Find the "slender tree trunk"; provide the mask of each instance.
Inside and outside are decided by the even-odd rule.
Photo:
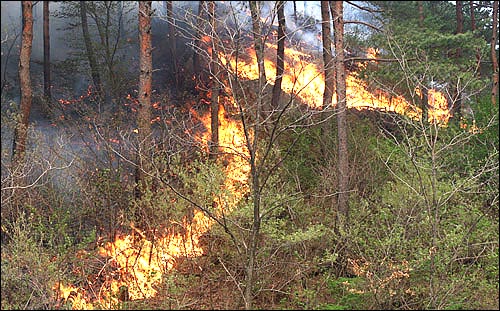
[[[454,96],[455,100],[450,103],[452,104],[451,111],[452,119],[456,122],[460,122],[461,114],[461,110],[462,94],[459,88],[460,87],[458,84],[454,91]],[[463,12],[463,1],[456,1],[456,34],[460,34],[463,33],[463,19],[464,21]],[[462,49],[459,47],[456,49],[455,60],[458,64],[460,58],[462,57]]]
[[[276,75],[275,82],[273,88],[273,93],[272,97],[271,106],[274,110],[278,107],[282,91],[281,84],[282,86],[282,78],[284,70],[284,55],[285,33],[285,18],[284,11],[285,1],[277,1],[278,27],[277,55],[276,64]]]
[[[325,82],[325,87],[323,95],[323,109],[328,108],[332,103],[332,99],[334,88],[334,76],[335,78],[334,69],[335,71],[334,64],[332,55],[331,44],[332,44],[331,39],[330,16],[329,1],[321,1],[322,28],[323,55],[324,70]]]
[[[419,16],[419,27],[422,28],[423,26],[424,19],[423,6],[423,1],[417,1]]]
[[[49,20],[49,1],[43,1],[43,25],[44,59],[44,95],[47,100],[51,100],[51,80],[50,73],[51,75],[50,66],[50,43]]]
[[[32,102],[32,90],[30,74],[30,62],[32,50],[33,30],[33,5],[32,1],[21,1],[22,11],[22,38],[20,54],[19,69],[20,93],[20,115],[14,132],[13,149],[13,162],[18,165],[24,161],[28,131],[29,119]]]
[[[219,111],[219,98],[220,88],[218,80],[220,72],[218,62],[219,64],[218,56],[217,43],[215,39],[217,26],[216,22],[215,7],[215,1],[207,1],[209,20],[212,46],[211,51],[211,59],[212,65],[210,66],[212,73],[211,112],[211,131],[210,154],[210,158],[215,159],[217,158],[219,151],[219,121],[218,117]]]
[[[256,277],[255,276],[255,261],[257,250],[261,223],[260,212],[260,200],[261,196],[260,189],[260,174],[256,164],[256,153],[253,147],[250,151],[250,161],[252,181],[253,209],[253,220],[250,241],[247,253],[246,282],[244,295],[245,301],[245,309],[250,311],[253,307],[253,289]]]
[[[197,16],[197,26],[195,38],[194,43],[195,47],[193,57],[193,72],[195,76],[196,80],[200,78],[201,67],[200,62],[200,53],[201,45],[200,47],[201,42],[200,37],[202,35],[202,31],[203,19],[202,19],[204,8],[204,1],[199,1],[198,11]]]
[[[81,17],[82,27],[83,36],[88,58],[91,71],[91,74],[94,86],[96,90],[96,93],[99,99],[102,99],[104,94],[100,75],[92,44],[88,26],[87,17],[87,6],[85,1],[80,1],[80,13]]]
[[[473,31],[477,30],[476,29],[475,15],[474,8],[474,1],[469,1],[470,11],[471,29]]]
[[[474,33],[476,29],[477,28],[475,18],[475,12],[474,1],[469,1],[470,12],[471,28],[471,29]],[[481,63],[481,57],[480,48],[478,47],[476,47],[476,52],[475,57],[476,55],[477,69],[478,69],[476,74],[479,78],[481,75],[481,69],[480,71]]]
[[[498,63],[495,46],[496,46],[498,38],[498,19],[499,1],[493,1],[493,25],[491,42],[490,46],[491,52],[491,57],[493,65],[493,84],[491,100],[492,100],[492,105],[496,105],[496,100],[498,96],[499,80],[499,68]]]
[[[335,34],[334,37],[336,57],[335,65],[336,77],[337,114],[338,146],[338,161],[337,165],[338,173],[338,194],[337,198],[339,227],[344,229],[349,220],[349,208],[348,204],[349,190],[349,173],[348,150],[348,129],[347,120],[346,97],[346,83],[345,62],[343,40],[344,27],[343,14],[343,1],[332,1],[332,16]]]
[[[324,71],[325,87],[323,95],[323,110],[325,110],[332,105],[332,99],[334,88],[335,68],[332,54],[331,25],[329,1],[321,1],[322,30],[323,56]],[[329,135],[330,137],[329,122],[324,122],[321,127],[322,134],[321,135],[323,142],[321,147],[321,151],[325,156],[327,151],[325,148]],[[323,119],[327,117],[323,115]]]
[[[179,74],[177,59],[176,37],[175,30],[175,21],[173,15],[173,1],[166,1],[167,14],[167,18],[169,25],[169,40],[171,59],[171,67],[174,72],[175,84],[175,93],[177,93],[179,89],[180,85],[180,81]]]
[[[294,21],[296,25],[297,23],[297,10],[296,1],[293,1],[294,17]]]
[[[428,112],[429,108],[428,97],[428,90],[426,86],[422,88],[422,122],[426,123],[427,121],[428,123]]]
[[[151,124],[152,115],[151,108],[152,74],[151,24],[152,7],[152,1],[139,1],[139,41],[140,45],[139,64],[140,68],[139,83],[138,90],[139,88],[139,107],[137,116],[138,136],[138,156],[136,174],[137,187],[143,186],[141,190],[136,188],[136,196],[140,198],[143,191],[145,190],[146,184],[144,171],[148,172],[149,166],[149,158],[147,152],[152,133]]]
[[[457,21],[456,29],[456,34],[463,33],[463,1],[456,1],[456,23]]]
[[[251,14],[252,18],[252,25],[254,42],[256,54],[257,61],[259,70],[259,92],[262,92],[265,85],[267,81],[266,78],[264,62],[264,45],[262,31],[260,16],[261,15],[260,2],[258,1],[249,1]]]
[[[259,83],[256,104],[256,119],[253,126],[253,140],[251,144],[248,140],[247,143],[250,155],[250,173],[252,177],[253,213],[253,219],[250,239],[247,250],[247,258],[246,275],[244,297],[246,310],[251,310],[253,307],[253,289],[256,277],[255,262],[259,237],[261,220],[260,211],[260,199],[261,195],[260,190],[260,171],[257,165],[257,159],[256,155],[257,145],[257,139],[260,128],[260,119],[262,111],[263,99],[264,94],[263,90],[266,84],[264,61],[263,56],[263,44],[260,23],[260,4],[256,1],[249,1],[252,18],[253,33],[254,39],[254,45],[257,58],[259,74]]]

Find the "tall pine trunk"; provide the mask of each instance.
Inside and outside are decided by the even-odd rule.
[[[284,69],[284,54],[285,32],[285,18],[284,11],[285,1],[277,1],[278,27],[277,55],[276,64],[276,74],[275,83],[273,87],[273,91],[271,105],[272,108],[275,109],[279,106],[279,103],[282,91],[281,87]]]
[[[423,1],[417,1],[418,10],[419,14],[419,24],[418,24],[421,29],[423,27],[424,19],[423,5]]]
[[[200,59],[201,39],[202,33],[203,17],[203,13],[205,8],[204,1],[199,1],[197,16],[196,31],[196,33],[194,43],[195,49],[194,47],[193,60],[193,71],[194,75],[197,80],[200,79],[201,67]]]
[[[451,114],[454,121],[456,122],[460,122],[461,115],[462,97],[462,92],[460,91],[460,87],[457,83],[454,92],[454,101],[452,100]],[[464,21],[463,10],[463,1],[456,1],[456,34],[460,34],[463,33],[463,25]],[[457,64],[462,56],[462,50],[459,46],[456,50],[455,60]]]
[[[252,25],[254,42],[256,55],[259,71],[259,92],[262,92],[267,82],[266,77],[264,62],[264,46],[261,23],[260,16],[261,12],[260,5],[260,1],[249,1],[250,8],[252,20]]]
[[[22,38],[20,54],[19,69],[20,93],[20,115],[18,119],[14,133],[13,148],[13,160],[14,164],[20,164],[24,161],[28,131],[29,119],[32,103],[32,90],[30,72],[30,62],[32,50],[33,32],[33,6],[32,1],[22,1]]]
[[[337,166],[338,180],[337,184],[338,190],[337,201],[339,228],[344,229],[348,223],[349,219],[349,208],[348,204],[349,192],[349,171],[348,148],[348,131],[346,101],[346,83],[345,62],[343,40],[344,34],[343,5],[343,1],[333,1],[332,8],[332,16],[334,28],[334,38],[336,58],[335,61],[336,83],[337,111],[338,152],[338,161]]]
[[[136,197],[140,198],[147,187],[146,176],[145,172],[149,171],[149,164],[150,159],[148,153],[152,134],[151,123],[152,116],[151,107],[152,75],[152,53],[151,30],[152,1],[139,1],[139,40],[140,48],[139,61],[140,73],[139,75],[138,96],[139,105],[137,117],[138,143],[138,148],[136,172]]]
[[[323,142],[321,145],[321,151],[323,155],[326,155],[326,147],[328,139],[330,135],[330,128],[329,123],[324,121],[327,117],[325,114],[327,110],[332,104],[332,98],[334,90],[334,84],[335,70],[332,53],[331,25],[329,1],[321,1],[322,31],[323,55],[323,66],[325,85],[323,96],[323,106],[324,113],[322,116],[324,122],[321,127],[321,135]]]
[[[171,60],[171,68],[172,68],[175,80],[175,89],[176,97],[179,90],[180,84],[180,80],[177,59],[176,34],[175,33],[175,21],[173,15],[173,1],[166,1],[167,17],[168,22],[169,26],[169,41]]]
[[[490,45],[491,53],[491,57],[493,65],[493,85],[491,98],[492,102],[492,105],[496,105],[496,100],[498,96],[499,80],[499,69],[495,46],[496,46],[498,38],[498,19],[499,1],[493,1],[493,28],[491,41]]]
[[[50,42],[49,13],[50,15],[49,6],[49,1],[43,1],[43,32],[44,54],[44,95],[47,100],[51,100],[51,80],[50,73],[51,75],[50,66]]]
[[[216,35],[217,35],[216,30],[217,28],[215,10],[215,1],[209,1],[207,2],[210,27],[211,41],[212,45],[211,50],[211,64],[210,68],[212,76],[211,101],[211,130],[210,153],[210,158],[215,159],[217,158],[219,151],[219,121],[218,117],[219,111],[219,97],[220,89],[219,80],[220,76],[218,53]]]
[[[90,68],[91,70],[91,74],[96,93],[100,101],[104,98],[104,94],[98,65],[95,56],[89,31],[87,17],[87,8],[86,1],[80,1],[80,11],[82,26],[83,37],[85,45]]]

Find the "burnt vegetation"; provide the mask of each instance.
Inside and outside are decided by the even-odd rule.
[[[2,3],[2,133],[1,309],[382,309],[498,309],[498,94],[491,91],[498,79],[495,42],[498,1],[439,1],[385,2],[211,1],[189,2],[73,1],[49,2],[50,58],[43,40],[43,2],[23,1],[23,21],[34,17],[32,40],[18,15],[22,2]],[[283,60],[280,91],[274,88],[279,60]],[[323,31],[330,31],[331,51],[322,42]],[[284,26],[283,55],[278,50],[280,26]],[[33,50],[28,57],[25,42],[30,40]],[[325,90],[325,77],[330,74],[331,88]]]

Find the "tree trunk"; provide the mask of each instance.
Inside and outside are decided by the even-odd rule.
[[[327,109],[332,103],[332,99],[334,88],[334,79],[335,75],[334,72],[335,68],[334,67],[331,46],[331,37],[330,18],[329,1],[321,1],[322,28],[323,55],[324,66],[325,86],[323,97],[323,109]]]
[[[215,39],[217,26],[216,24],[215,7],[215,1],[207,1],[209,20],[212,46],[211,51],[211,56],[212,66],[210,66],[212,77],[211,84],[212,82],[211,103],[211,131],[210,154],[210,158],[216,159],[219,152],[219,121],[218,117],[219,111],[219,94],[220,90],[219,85],[219,65],[217,43]]]
[[[453,89],[454,94],[453,98],[455,99],[451,101],[452,108],[450,108],[452,119],[456,122],[460,122],[461,114],[461,104],[462,98],[461,100],[462,95],[459,88],[459,84],[454,90]],[[463,33],[463,1],[456,1],[456,34]],[[459,58],[462,56],[462,48],[458,47],[454,56],[457,63],[459,62]]]
[[[335,69],[333,60],[331,44],[332,44],[331,37],[331,23],[330,14],[329,1],[321,1],[322,30],[323,55],[324,71],[325,87],[323,95],[323,110],[328,109],[332,104],[332,99],[334,88]],[[325,156],[327,151],[325,148],[327,140],[330,135],[329,124],[328,122],[324,122],[321,127],[321,136],[323,140],[321,151]],[[327,117],[323,115],[323,119]]]
[[[266,84],[263,49],[263,44],[260,23],[260,4],[255,1],[249,1],[252,18],[253,33],[254,39],[254,45],[257,58],[259,74],[259,85],[257,95],[255,114],[256,119],[253,126],[253,140],[251,144],[248,140],[247,144],[250,155],[250,173],[252,177],[253,213],[253,219],[251,232],[247,250],[247,256],[246,275],[244,297],[246,310],[251,310],[253,307],[253,289],[256,277],[255,261],[257,250],[260,228],[261,219],[260,212],[260,171],[257,165],[257,140],[259,135],[260,119],[262,111],[263,99],[264,94],[263,90]]]
[[[139,1],[139,39],[140,47],[139,62],[140,70],[138,91],[139,93],[139,105],[137,117],[138,135],[138,156],[136,174],[136,187],[143,187],[136,190],[136,197],[140,198],[142,193],[145,189],[146,185],[144,172],[147,172],[149,167],[149,158],[147,154],[147,150],[150,145],[151,133],[152,135],[151,124],[152,115],[151,110],[152,71],[151,25],[152,5],[152,1]]]
[[[284,70],[284,55],[285,33],[285,18],[284,11],[285,1],[277,1],[278,29],[277,53],[276,66],[276,75],[271,104],[272,109],[276,109],[279,105],[279,103],[282,91],[281,87],[282,83],[282,78]]]
[[[474,32],[476,29],[477,28],[475,18],[475,12],[474,1],[469,1],[470,13],[471,26],[471,30]],[[480,66],[481,68],[481,55],[480,48],[478,47],[476,47],[476,52],[475,56],[476,56],[477,67],[478,69],[476,74],[479,78],[481,74]]]
[[[43,1],[43,31],[44,53],[44,95],[47,100],[51,100],[51,83],[50,72],[51,74],[50,67],[50,43],[49,20],[49,1]]]
[[[463,1],[456,1],[456,23],[457,21],[456,29],[456,34],[463,33]]]
[[[429,108],[428,97],[428,91],[427,87],[423,87],[422,90],[422,108],[421,106],[422,112],[422,122],[427,123],[428,121],[428,112]]]
[[[179,89],[180,85],[179,86],[180,81],[177,60],[177,56],[175,28],[175,21],[173,15],[173,5],[172,1],[166,1],[167,14],[167,18],[169,25],[169,40],[171,59],[171,67],[174,73],[175,83],[175,93],[177,93]]]
[[[332,16],[335,34],[334,36],[336,59],[335,63],[336,79],[337,113],[338,147],[338,161],[337,165],[338,173],[338,191],[337,202],[339,225],[340,228],[344,228],[348,224],[349,216],[348,198],[349,176],[348,147],[348,134],[347,121],[346,98],[346,78],[343,39],[344,26],[343,15],[343,1],[332,1]]]
[[[246,280],[244,296],[245,298],[245,309],[250,311],[253,307],[253,289],[255,281],[255,261],[258,244],[258,240],[260,231],[261,220],[260,215],[260,199],[261,195],[260,190],[260,175],[256,163],[256,154],[255,149],[250,149],[250,161],[252,181],[253,207],[253,221],[251,233],[251,237],[247,254]]]
[[[419,16],[419,27],[422,28],[423,26],[424,19],[423,6],[423,1],[417,1]]]
[[[264,62],[264,47],[261,23],[260,16],[261,12],[260,7],[260,1],[249,1],[252,20],[252,25],[254,42],[256,54],[257,61],[259,70],[259,92],[262,92],[265,85],[267,81],[266,78]]]
[[[197,21],[196,32],[194,43],[195,49],[194,47],[193,62],[193,72],[195,76],[196,80],[197,79],[201,78],[199,76],[201,71],[200,58],[200,48],[201,50],[200,44],[201,42],[200,37],[202,34],[202,29],[203,19],[202,19],[204,8],[204,1],[199,1],[197,17]]]
[[[476,29],[475,17],[474,6],[474,1],[469,1],[470,11],[471,29],[473,31],[477,30]]]
[[[297,25],[297,10],[296,1],[293,1],[294,18],[295,25],[296,23]]]
[[[103,99],[103,89],[98,67],[93,48],[89,31],[88,27],[87,16],[87,7],[85,1],[80,1],[80,10],[83,36],[88,58],[91,71],[91,74],[96,93],[99,99]]]
[[[15,164],[19,164],[23,162],[25,156],[28,128],[32,102],[32,90],[30,74],[30,62],[32,49],[33,33],[33,6],[32,1],[22,1],[22,38],[20,54],[19,69],[20,93],[20,115],[14,132],[13,149],[13,161]]]
[[[497,43],[498,37],[498,19],[499,1],[493,1],[493,25],[491,42],[490,46],[491,50],[491,55],[493,66],[493,84],[491,100],[492,100],[492,105],[496,105],[496,100],[498,96],[499,80],[499,70],[495,47]]]

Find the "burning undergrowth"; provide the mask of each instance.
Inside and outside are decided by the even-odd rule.
[[[74,283],[58,282],[53,288],[61,302],[71,302],[73,309],[90,308],[118,308],[123,302],[151,299],[157,296],[165,281],[180,262],[192,260],[205,254],[203,238],[209,233],[213,224],[224,219],[249,193],[248,177],[250,170],[248,159],[247,140],[253,133],[244,132],[241,113],[245,114],[252,109],[253,102],[250,97],[243,97],[238,93],[243,86],[243,95],[258,93],[254,82],[259,76],[255,53],[249,36],[238,44],[247,43],[244,49],[231,49],[242,54],[226,54],[222,49],[217,56],[230,79],[221,77],[219,100],[219,134],[220,166],[211,167],[204,162],[210,140],[211,128],[210,104],[213,81],[207,76],[194,79],[201,98],[183,98],[184,102],[172,105],[172,99],[156,100],[152,103],[154,113],[151,121],[156,151],[154,159],[168,159],[156,166],[155,178],[161,180],[154,185],[149,202],[137,202],[141,204],[146,203],[151,214],[135,213],[136,219],[143,218],[140,224],[129,220],[125,215],[132,210],[122,207],[112,218],[114,225],[101,231],[113,231],[106,240],[100,235],[92,248],[77,252],[75,261],[79,260],[84,264],[73,267],[72,272],[80,282]],[[111,163],[119,163],[119,155],[132,160],[134,134],[137,130],[131,122],[125,121],[137,111],[138,103],[133,92],[105,106],[99,106],[99,100],[94,99],[90,87],[85,94],[74,100],[61,99],[59,103],[63,109],[77,111],[79,121],[100,136],[95,138],[110,155]],[[322,111],[322,97],[325,84],[320,55],[310,51],[286,47],[282,90],[295,101],[297,106],[316,111]],[[381,90],[368,90],[367,86],[357,75],[355,71],[351,71],[347,78],[347,106],[359,110],[382,110],[405,114],[418,119],[420,111],[401,96],[393,96]],[[269,85],[274,85],[276,44],[268,42],[265,47],[265,70]],[[101,113],[118,104],[122,118],[107,118]],[[80,104],[87,101],[91,106],[91,114]],[[127,171],[128,178],[125,182],[130,186],[132,179]],[[369,51],[369,57],[375,58],[373,51]],[[211,38],[207,38],[203,43],[208,45]],[[106,124],[107,120],[112,120],[112,124]],[[360,68],[367,63],[359,63]],[[334,95],[333,106],[337,102]],[[105,128],[110,129],[105,136]],[[123,202],[118,198],[113,202]],[[111,202],[107,207],[113,209]],[[208,54],[213,52],[207,47]]]

